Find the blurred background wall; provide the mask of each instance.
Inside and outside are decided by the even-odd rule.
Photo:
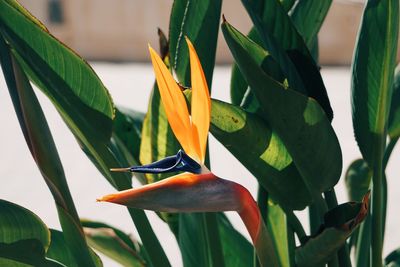
[[[173,0],[112,0],[19,0],[22,4],[43,22],[55,36],[74,49],[85,58],[89,60],[128,61],[148,61],[147,42],[158,48],[157,33],[158,26],[167,34],[168,30],[169,16]],[[364,4],[363,0],[334,0],[325,22],[322,27],[319,37],[320,51],[320,63],[324,65],[343,65],[350,64],[359,23]],[[242,5],[240,0],[227,0],[223,2],[222,12],[230,23],[243,32],[247,33],[250,28],[251,22]],[[230,63],[232,59],[228,49],[222,36],[220,36],[217,53],[217,63]]]

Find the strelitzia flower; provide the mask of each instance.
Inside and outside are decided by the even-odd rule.
[[[191,42],[186,37],[190,59],[192,95],[190,114],[183,94],[179,86],[162,60],[153,49],[149,47],[152,62],[163,105],[170,125],[174,134],[183,148],[175,156],[171,156],[148,165],[119,169],[113,169],[113,171],[124,171],[150,173],[160,173],[181,171],[182,173],[166,179],[134,189],[127,190],[101,197],[98,201],[105,201],[119,204],[135,208],[164,212],[207,212],[236,211],[242,219],[251,237],[261,263],[270,266],[278,266],[272,241],[261,217],[257,204],[247,189],[237,183],[217,177],[204,165],[210,121],[211,103],[207,83],[197,54]]]

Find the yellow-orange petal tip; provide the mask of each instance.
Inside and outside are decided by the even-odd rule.
[[[115,194],[111,194],[104,196],[100,198],[97,198],[96,201],[99,202],[112,202],[113,199],[115,199]]]

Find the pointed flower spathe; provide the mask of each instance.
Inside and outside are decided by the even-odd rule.
[[[186,38],[189,50],[192,94],[190,114],[182,91],[163,61],[153,49],[149,47],[152,62],[163,105],[170,125],[176,137],[180,143],[184,151],[179,151],[178,154],[147,165],[118,169],[113,171],[124,171],[154,173],[174,172],[178,171],[182,173],[166,179],[134,189],[127,190],[105,196],[97,200],[124,205],[130,207],[155,211],[174,212],[207,212],[234,211],[238,212],[250,234],[262,266],[279,266],[274,246],[267,229],[261,217],[257,204],[247,189],[237,183],[217,177],[204,166],[211,112],[211,101],[208,87],[199,58],[192,43]]]

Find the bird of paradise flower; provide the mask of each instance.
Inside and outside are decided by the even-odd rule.
[[[163,105],[170,125],[174,134],[183,148],[175,155],[147,165],[111,170],[150,173],[160,173],[181,171],[182,173],[163,180],[134,189],[127,190],[105,196],[97,200],[115,203],[135,208],[164,212],[206,212],[237,211],[243,221],[250,235],[260,262],[262,266],[278,266],[276,254],[272,240],[262,218],[257,204],[247,189],[241,185],[234,182],[217,177],[204,165],[210,121],[211,107],[211,101],[207,84],[199,58],[190,40],[186,38],[189,51],[191,74],[191,85],[192,95],[190,116],[184,96],[179,86],[162,60],[153,49],[149,47],[152,62]]]

